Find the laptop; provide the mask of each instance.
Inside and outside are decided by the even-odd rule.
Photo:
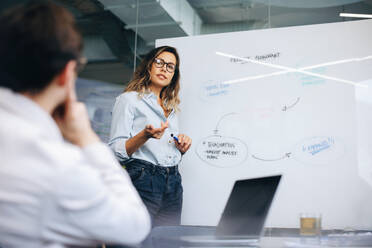
[[[191,247],[196,246],[257,246],[260,238],[263,233],[265,222],[272,202],[281,179],[281,175],[275,175],[266,177],[256,178],[236,181],[233,187],[221,217],[215,231],[214,235],[195,235],[181,236],[180,240],[183,245]]]

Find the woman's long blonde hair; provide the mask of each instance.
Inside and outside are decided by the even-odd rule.
[[[173,109],[178,112],[179,110],[178,106],[180,102],[178,94],[180,89],[180,79],[179,64],[180,64],[178,52],[177,52],[176,48],[168,46],[164,46],[153,49],[149,52],[142,61],[140,65],[136,69],[133,75],[133,78],[128,84],[124,91],[124,92],[128,92],[133,91],[138,92],[141,98],[144,94],[150,92],[149,86],[151,82],[150,72],[154,59],[158,56],[163,52],[169,52],[173,54],[176,58],[176,67],[171,81],[169,85],[164,87],[161,91],[160,96],[162,103],[164,108],[169,112]]]

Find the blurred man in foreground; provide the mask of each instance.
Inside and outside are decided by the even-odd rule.
[[[75,83],[77,72],[82,62],[82,39],[76,28],[74,19],[70,13],[62,7],[53,3],[37,1],[15,7],[8,10],[0,16],[0,247],[49,247],[92,246],[103,243],[131,245],[141,242],[149,233],[151,225],[148,213],[132,184],[126,172],[120,167],[112,153],[99,139],[91,127],[85,106],[76,100]]]

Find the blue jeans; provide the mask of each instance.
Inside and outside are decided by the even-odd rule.
[[[181,176],[178,170],[178,166],[168,167],[158,166],[146,161],[138,159],[131,159],[123,164],[131,178],[134,185],[147,208],[151,216],[152,222],[152,226],[179,225],[180,226],[183,196],[183,192]]]

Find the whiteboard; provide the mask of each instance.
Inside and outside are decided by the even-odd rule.
[[[368,56],[372,55],[372,20],[326,24],[302,26],[177,38],[157,40],[156,46],[169,45],[178,48],[181,60],[181,97],[180,130],[193,138],[193,145],[181,161],[180,169],[183,177],[184,197],[182,223],[186,225],[217,225],[231,189],[235,180],[277,174],[284,174],[265,226],[295,228],[299,226],[299,213],[304,212],[322,213],[322,228],[372,228],[372,190],[367,178],[361,176],[358,160],[358,131],[355,90],[367,90],[358,83],[372,78],[372,61]],[[372,167],[370,163],[362,168]]]

